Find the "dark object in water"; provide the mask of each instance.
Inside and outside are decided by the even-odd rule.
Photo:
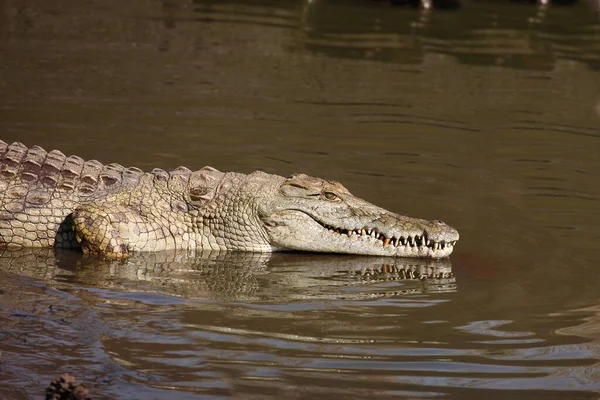
[[[78,383],[75,377],[67,373],[65,373],[55,380],[51,382],[50,386],[46,390],[46,400],[91,400],[88,396],[88,391],[84,385]]]

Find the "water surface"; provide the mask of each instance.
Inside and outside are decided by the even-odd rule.
[[[388,209],[413,216],[444,220],[459,230],[462,238],[450,260],[438,262],[301,254],[249,255],[141,255],[121,264],[50,251],[4,252],[0,258],[0,398],[40,398],[49,381],[68,371],[88,386],[93,398],[369,398],[513,397],[518,398],[598,398],[600,385],[598,241],[600,237],[599,179],[600,111],[600,24],[588,3],[542,8],[527,4],[496,2],[466,2],[459,10],[426,12],[369,1],[145,1],[86,3],[64,0],[50,2],[7,0],[0,14],[0,138],[143,169],[212,166],[224,171],[250,172],[256,169],[283,175],[300,172],[340,181],[355,194]]]

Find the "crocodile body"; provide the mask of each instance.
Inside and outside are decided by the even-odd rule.
[[[355,197],[342,184],[300,174],[288,178],[258,171],[248,174],[230,172],[224,173],[208,166],[194,172],[182,166],[170,172],[158,169],[148,172],[115,164],[102,164],[96,160],[86,161],[76,156],[66,156],[58,150],[47,152],[39,146],[28,148],[20,143],[8,144],[0,140],[0,245],[8,247],[41,247],[76,248],[110,258],[125,258],[135,251],[185,250],[194,252],[235,250],[257,252],[292,250],[369,255],[441,258],[450,255],[459,236],[456,230],[440,221],[430,221],[398,215]]]

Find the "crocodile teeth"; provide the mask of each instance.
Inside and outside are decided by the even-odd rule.
[[[447,242],[443,241],[437,242],[428,238],[426,233],[424,232],[420,235],[394,237],[388,237],[382,233],[379,233],[376,228],[370,228],[348,229],[340,228],[328,225],[322,225],[328,230],[333,233],[342,234],[350,238],[354,236],[370,237],[376,239],[377,243],[381,243],[384,248],[391,244],[394,247],[399,247],[402,251],[406,251],[408,247],[419,249],[426,247],[430,249],[435,253],[439,250],[445,250],[449,248],[453,248],[457,241]]]

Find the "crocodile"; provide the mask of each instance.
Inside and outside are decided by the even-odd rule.
[[[232,172],[223,173],[209,166],[193,171],[183,166],[170,171],[157,168],[147,173],[135,167],[124,167],[118,164],[103,164],[96,160],[86,161],[77,156],[68,156],[57,150],[48,152],[39,146],[28,147],[18,141],[10,145],[0,140],[0,247],[49,247],[73,249],[111,259],[125,259],[135,252],[178,250],[191,252],[204,251],[245,251],[249,252],[302,251],[401,257],[445,258],[451,254],[459,238],[458,231],[439,220],[432,221],[400,215],[381,208],[353,195],[340,183],[300,174],[285,177],[258,171],[247,174]]]

